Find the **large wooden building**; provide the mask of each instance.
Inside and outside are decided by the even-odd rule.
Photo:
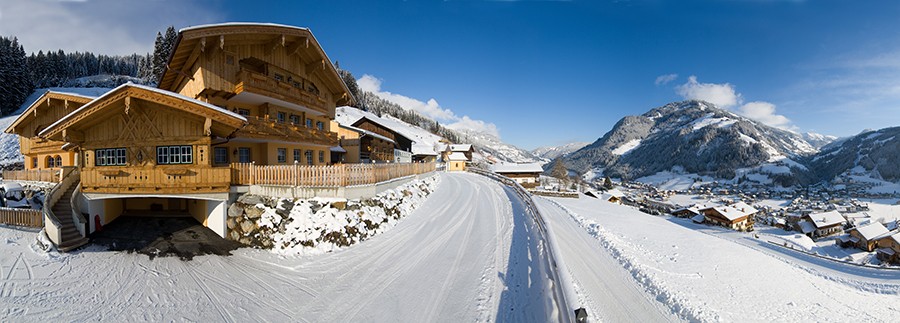
[[[313,34],[307,28],[270,24],[233,23],[191,27],[180,30],[168,66],[157,88],[128,83],[95,98],[48,91],[5,131],[18,134],[28,169],[75,166],[71,190],[79,189],[86,201],[79,211],[91,216],[85,227],[78,229],[82,236],[126,213],[167,212],[191,215],[220,235],[226,235],[226,205],[233,196],[231,163],[324,165],[332,162],[332,149],[338,146],[338,130],[334,128],[335,106],[353,103],[350,93]]]

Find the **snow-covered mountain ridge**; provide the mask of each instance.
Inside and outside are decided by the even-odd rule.
[[[584,147],[591,143],[589,142],[574,142],[558,146],[546,146],[537,148],[531,151],[532,154],[538,157],[543,158],[549,161],[557,158],[561,156],[567,155]]]

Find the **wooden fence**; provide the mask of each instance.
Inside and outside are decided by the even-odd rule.
[[[27,209],[19,209],[0,207],[0,223],[11,225],[31,227],[43,227],[43,218],[41,210]]]
[[[288,165],[257,165],[250,163],[235,163],[231,165],[232,171],[232,183],[236,185],[274,185],[308,187],[338,187],[371,184],[387,181],[392,179],[435,171],[436,163],[399,163],[377,164],[345,164],[326,166]]]
[[[21,170],[2,170],[2,178],[5,180],[32,181],[53,182],[58,182],[60,169],[56,168],[52,169],[43,169]]]

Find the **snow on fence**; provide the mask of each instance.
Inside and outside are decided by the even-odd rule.
[[[537,227],[539,233],[544,237],[543,242],[547,250],[550,273],[550,279],[554,281],[552,285],[555,294],[554,297],[560,310],[559,322],[586,322],[587,314],[583,307],[577,307],[574,303],[578,298],[574,288],[574,284],[557,250],[557,244],[551,230],[546,224],[530,193],[516,181],[504,176],[469,166],[468,171],[488,177],[512,188],[525,204],[527,212],[531,214]]]
[[[27,209],[20,209],[0,207],[0,223],[10,225],[30,227],[43,227],[43,218],[41,210]]]
[[[59,182],[59,176],[60,168],[53,168],[51,169],[42,169],[20,170],[2,170],[2,178],[5,180],[32,181],[51,182]]]
[[[308,187],[341,187],[379,183],[393,179],[436,171],[435,163],[399,163],[377,164],[345,164],[325,166],[299,165],[256,165],[252,163],[235,163],[231,165],[232,171],[232,183],[239,185],[270,185]]]

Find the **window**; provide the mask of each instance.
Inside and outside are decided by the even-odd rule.
[[[317,121],[316,124],[316,128],[320,131],[324,130],[324,123],[320,121]]]
[[[61,156],[57,155],[55,158],[55,163],[56,167],[62,167],[63,165],[62,166]]]
[[[240,115],[244,116],[248,116],[250,115],[250,111],[247,109],[239,109],[241,108],[237,109],[237,113]]]
[[[313,163],[313,152],[310,150],[306,150],[304,154],[305,154],[306,161],[307,165],[312,165]]]
[[[239,149],[238,147],[238,152],[239,162],[242,163],[250,163],[251,161],[251,152],[250,148],[244,147],[240,147]]]
[[[293,152],[293,160],[295,163],[299,163],[301,159],[301,150],[299,149],[294,149]]]
[[[100,166],[122,166],[126,164],[126,152],[125,148],[109,148],[105,149],[100,149],[96,150],[95,155],[95,165]]]
[[[286,161],[286,149],[284,148],[278,148],[277,151],[277,162],[280,163],[285,163]]]
[[[284,123],[286,120],[286,114],[283,112],[277,112],[276,117],[277,115],[277,121],[280,123]]]
[[[45,162],[47,168],[52,168],[56,167],[55,165],[55,161],[52,156],[47,156],[46,160],[46,164]]]
[[[273,76],[274,79],[279,82],[284,81],[284,76],[280,74],[276,73],[274,73]]]
[[[176,164],[189,164],[193,163],[192,146],[183,146],[157,146],[157,165]]]
[[[228,151],[226,147],[214,147],[214,164],[227,164],[228,162]]]
[[[33,158],[32,159],[32,168],[38,168],[38,161],[39,159],[35,157]]]
[[[324,163],[325,159],[324,161],[324,151],[319,151],[318,158],[319,156],[318,160],[319,158],[319,163]]]
[[[312,128],[313,123],[312,119],[306,119],[306,127],[308,128]]]
[[[301,124],[301,120],[300,116],[292,114],[290,116],[290,122],[295,125],[299,125]]]

